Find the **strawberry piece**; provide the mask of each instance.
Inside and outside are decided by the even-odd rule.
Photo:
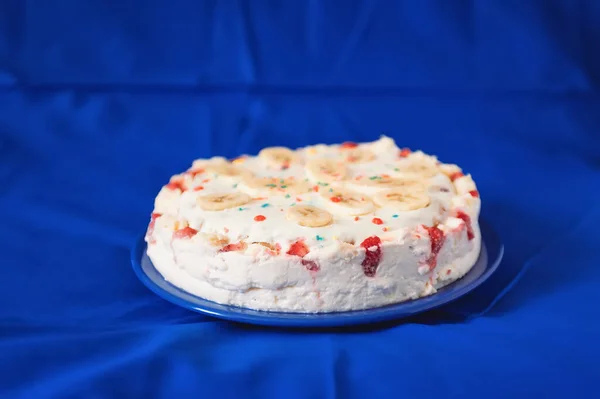
[[[408,148],[402,148],[404,149],[400,150],[399,155],[401,157],[407,157],[411,152],[412,151]]]
[[[443,231],[436,226],[431,227],[423,226],[428,232],[430,239],[431,243],[430,245],[431,249],[431,253],[427,261],[430,271],[434,269],[437,264],[437,257],[445,241],[445,237]]]
[[[376,217],[372,219],[372,223],[379,225],[383,224],[383,223],[382,219]]]
[[[461,172],[455,172],[448,177],[450,177],[451,181],[455,181],[457,179],[465,175]]]
[[[474,237],[474,232],[472,227],[471,218],[465,213],[461,211],[458,211],[456,217],[461,219],[465,223],[467,230],[467,234],[468,240],[472,240]]]
[[[331,197],[330,200],[335,203],[338,203],[342,201],[342,198],[339,196],[333,196],[335,197]]]
[[[181,229],[177,230],[173,233],[173,239],[189,239],[198,233],[198,231],[188,226]]]
[[[247,244],[244,242],[240,242],[238,243],[234,243],[226,245],[218,251],[221,252],[242,251],[247,248]]]
[[[320,266],[314,261],[306,260],[302,259],[301,263],[307,268],[307,270],[314,272],[316,272],[320,270]]]
[[[365,249],[365,257],[362,263],[363,273],[368,277],[374,277],[377,269],[381,260],[382,255],[381,244],[381,239],[376,236],[372,236],[365,239],[360,245],[361,247]]]
[[[300,240],[298,240],[291,245],[289,250],[287,252],[288,255],[293,255],[301,257],[303,257],[310,252],[308,248],[304,242]]]
[[[346,149],[350,148],[354,148],[358,146],[358,144],[354,142],[345,142],[341,144],[341,148]]]
[[[187,189],[183,180],[176,180],[166,185],[166,189],[167,188],[171,190],[179,190],[182,192],[187,190],[185,189]]]
[[[469,191],[469,193],[472,197],[477,198],[479,197],[479,194],[477,190],[473,190]]]

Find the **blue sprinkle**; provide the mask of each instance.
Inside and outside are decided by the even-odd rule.
[[[399,215],[395,214],[391,216],[394,218],[397,218],[398,216]]]
[[[317,241],[321,241],[325,239],[319,235],[317,235],[316,238]]]
[[[260,207],[265,208],[269,206],[270,206],[269,203],[266,203],[264,204]]]

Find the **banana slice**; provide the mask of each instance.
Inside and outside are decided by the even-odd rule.
[[[342,154],[347,162],[352,163],[364,163],[372,161],[375,157],[374,153],[367,149],[359,147],[354,148],[342,149]]]
[[[308,178],[316,182],[327,182],[329,183],[342,180],[347,176],[347,169],[344,164],[332,159],[321,158],[319,159],[315,159],[308,161],[305,167]]]
[[[399,172],[403,175],[418,178],[428,179],[436,175],[440,172],[437,166],[434,162],[417,160],[413,161],[409,161],[399,162],[398,165]]]
[[[270,167],[278,169],[287,169],[291,163],[295,162],[297,158],[295,152],[285,147],[269,147],[265,148],[259,152],[258,157],[266,163]]]
[[[204,210],[209,211],[218,211],[241,206],[251,201],[251,197],[244,193],[237,192],[235,193],[217,194],[213,194],[197,197],[197,205]]]
[[[338,188],[331,191],[326,190],[321,193],[328,205],[333,209],[339,212],[350,215],[355,216],[366,214],[374,211],[375,207],[371,199],[368,197],[357,192],[345,189]]]
[[[306,193],[311,190],[311,185],[303,179],[287,178],[261,177],[252,178],[246,179],[239,184],[238,188],[243,191],[252,196],[298,194]]]
[[[302,226],[309,227],[320,227],[328,225],[332,222],[333,216],[325,210],[311,205],[297,205],[288,209],[287,214],[287,218],[292,221],[293,221]]]
[[[383,189],[390,188],[400,188],[408,190],[419,190],[424,191],[425,187],[424,183],[418,179],[414,178],[393,177],[385,175],[379,175],[375,176],[365,177],[359,180],[353,182],[354,185],[371,187]]]
[[[204,167],[206,172],[215,174],[219,177],[227,178],[233,180],[238,180],[251,178],[253,176],[251,172],[244,168],[227,162],[225,163],[219,163],[209,164]]]
[[[431,201],[429,197],[424,191],[410,191],[402,188],[383,191],[375,195],[373,199],[377,205],[381,207],[388,206],[392,207],[401,211],[408,211],[415,210],[427,207]]]

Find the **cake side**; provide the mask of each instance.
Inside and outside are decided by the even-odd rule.
[[[371,308],[429,295],[466,274],[477,260],[481,243],[478,221],[480,201],[474,182],[455,165],[439,163],[436,158],[422,153],[398,149],[391,139],[384,137],[374,143],[311,146],[294,151],[282,148],[265,149],[256,157],[242,157],[230,162],[220,158],[197,160],[186,173],[174,176],[158,195],[146,238],[149,256],[157,269],[168,281],[189,292],[213,301],[256,309],[304,312],[324,312]]]

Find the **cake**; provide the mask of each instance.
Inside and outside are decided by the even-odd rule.
[[[383,136],[376,141],[365,143],[319,144],[293,150],[285,147],[266,147],[255,156],[243,156],[230,160],[220,157],[195,160],[186,172],[173,176],[157,195],[146,235],[147,253],[154,266],[168,282],[187,292],[214,302],[259,310],[308,313],[345,311],[373,308],[432,295],[440,288],[464,276],[475,264],[480,252],[481,238],[478,222],[480,199],[474,180],[457,165],[438,162],[436,157],[417,151],[398,148],[391,138]]]

